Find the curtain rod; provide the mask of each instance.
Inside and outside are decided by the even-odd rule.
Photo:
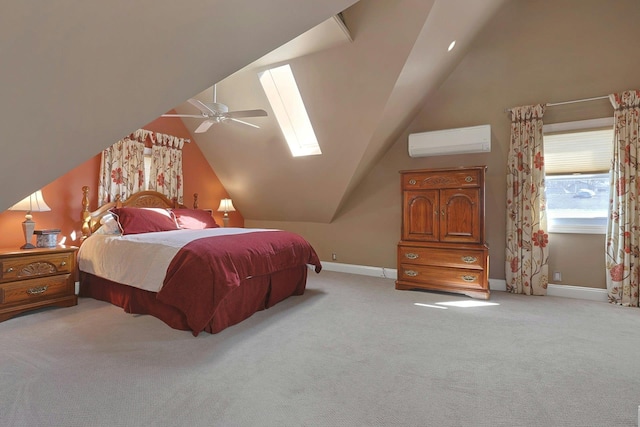
[[[591,101],[603,99],[607,99],[610,97],[607,95],[603,96],[601,96],[589,98],[565,101],[553,103],[546,103],[545,105],[548,107],[570,104],[574,103],[578,103]],[[505,109],[505,112],[509,112],[513,109],[511,108],[507,108],[509,109]]]
[[[546,106],[555,106],[569,104],[576,103],[585,102],[603,99],[607,99],[610,97],[608,96],[600,96],[596,97],[582,99],[574,100],[560,102],[552,103],[546,103]]]

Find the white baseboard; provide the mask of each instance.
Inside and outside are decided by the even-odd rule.
[[[583,299],[601,302],[608,302],[608,291],[604,289],[567,285],[548,284],[547,295],[571,298]]]
[[[554,296],[572,298],[589,300],[603,302],[608,302],[607,289],[602,289],[585,287],[568,285],[548,284],[547,291],[547,295]],[[489,278],[491,291],[506,291],[506,281],[502,279],[493,279]]]
[[[506,281],[503,279],[495,279],[489,278],[489,283],[491,292],[492,291],[501,291],[506,292]]]
[[[607,289],[601,289],[567,285],[548,284],[547,295],[604,302],[608,302]],[[338,272],[393,279],[397,279],[397,269],[357,265],[322,261],[323,270]],[[506,281],[503,279],[495,279],[489,278],[491,291],[506,291]]]
[[[322,264],[323,269],[329,271],[349,273],[375,277],[379,277],[393,279],[397,279],[397,270],[381,267],[376,267],[357,265],[323,261]]]

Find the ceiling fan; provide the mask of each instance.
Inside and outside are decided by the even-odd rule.
[[[267,112],[261,109],[249,110],[230,111],[226,105],[216,101],[216,85],[214,85],[213,92],[213,103],[204,103],[197,99],[192,98],[187,101],[200,110],[200,114],[196,115],[186,114],[163,114],[162,117],[200,118],[205,120],[196,128],[195,133],[204,133],[215,123],[221,123],[229,120],[250,126],[256,128],[260,126],[238,119],[249,117],[262,117],[267,116]]]

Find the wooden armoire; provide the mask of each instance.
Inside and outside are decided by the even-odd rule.
[[[490,293],[488,275],[488,248],[485,241],[484,222],[484,191],[486,166],[434,169],[401,171],[402,207],[402,235],[398,247],[398,278],[396,282],[396,290],[423,289],[465,294],[475,298],[489,299]]]

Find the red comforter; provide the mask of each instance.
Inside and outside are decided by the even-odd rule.
[[[251,276],[259,276],[294,267],[309,264],[314,266],[317,273],[321,271],[321,264],[315,251],[307,241],[297,234],[285,231],[268,231],[266,232],[254,232],[237,235],[208,237],[196,240],[184,246],[175,256],[169,265],[162,289],[158,292],[157,297],[160,301],[177,308],[185,314],[193,334],[197,336],[211,320],[217,307],[232,290],[240,285],[240,281]]]

